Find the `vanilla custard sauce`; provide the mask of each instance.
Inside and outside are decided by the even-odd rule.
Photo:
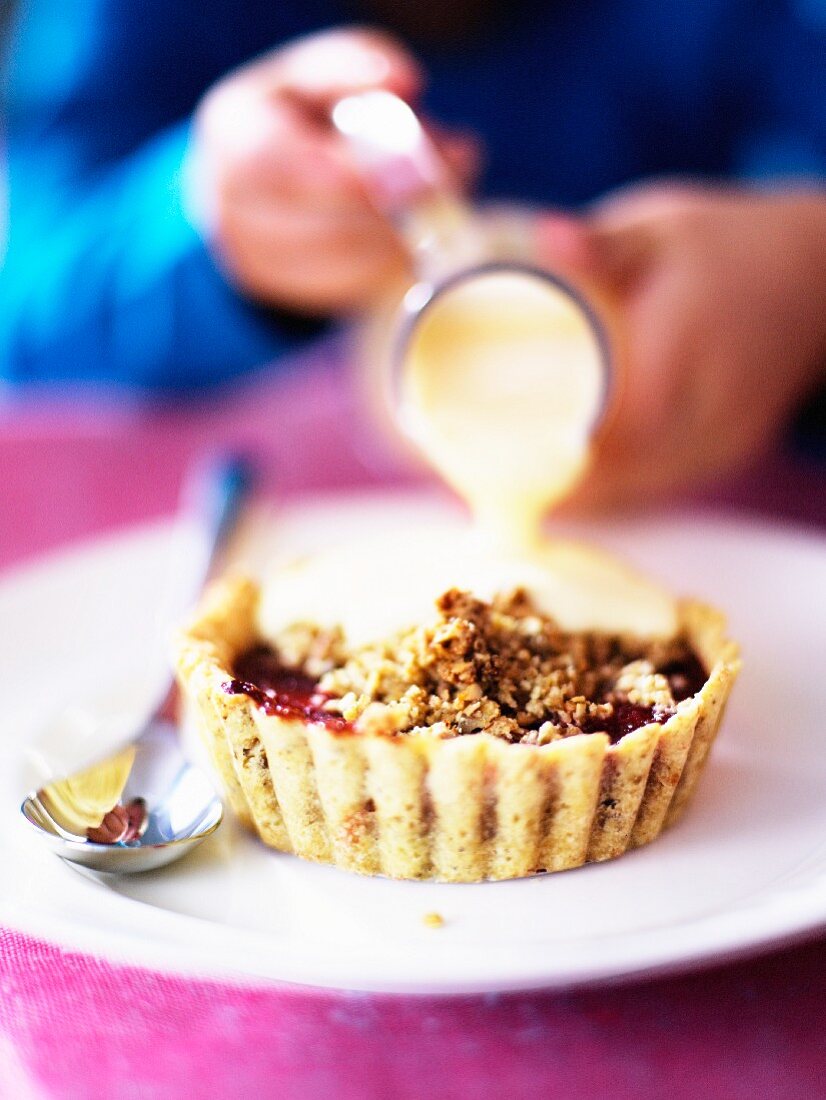
[[[548,279],[524,270],[492,270],[461,281],[439,293],[417,321],[409,339],[400,383],[400,408],[403,425],[432,464],[467,503],[476,522],[493,544],[528,549],[538,543],[543,515],[569,492],[587,465],[592,433],[601,413],[606,381],[605,353],[595,327],[576,299]]]
[[[588,464],[594,427],[601,416],[606,381],[604,351],[593,325],[578,301],[551,282],[526,273],[491,271],[443,291],[416,322],[398,384],[399,419],[428,459],[468,504],[474,520],[470,527],[441,522],[425,527],[418,524],[337,544],[280,572],[263,590],[259,619],[263,634],[272,636],[289,624],[303,621],[342,627],[351,645],[367,644],[435,619],[435,599],[450,587],[461,587],[484,599],[519,586],[527,587],[540,608],[569,630],[596,629],[652,636],[670,636],[676,628],[676,603],[665,590],[598,549],[543,534],[543,516],[570,491]]]

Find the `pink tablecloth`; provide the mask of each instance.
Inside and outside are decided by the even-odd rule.
[[[243,989],[224,982],[192,981],[108,964],[0,928],[0,1100],[39,1098],[276,1096],[280,1098],[363,1098],[588,1097],[751,1098],[823,1096],[826,1077],[826,943],[819,942],[692,976],[572,993],[437,999],[332,993],[275,985]],[[271,474],[268,488],[289,496],[310,490],[409,478],[386,460],[358,412],[351,389],[320,353],[277,382],[261,378],[224,395],[183,407],[150,410],[98,403],[27,402],[0,408],[0,567],[71,540],[172,512],[186,459],[219,440],[246,444],[262,456]],[[763,468],[717,490],[716,497],[748,510],[826,525],[826,482],[821,471],[778,457]]]

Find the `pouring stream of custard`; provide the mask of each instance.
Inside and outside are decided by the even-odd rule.
[[[531,271],[491,270],[460,281],[438,294],[416,322],[407,346],[400,386],[400,407],[403,426],[429,460],[468,505],[487,544],[530,553],[541,546],[541,522],[546,513],[568,493],[583,474],[589,458],[591,436],[602,409],[607,369],[605,350],[593,323],[579,302],[562,288]]]
[[[449,587],[463,587],[484,599],[523,585],[542,608],[565,628],[629,631],[645,636],[669,636],[676,628],[675,602],[665,590],[598,549],[543,535],[542,519],[573,487],[589,461],[593,429],[603,409],[607,364],[599,335],[584,308],[561,287],[529,272],[489,271],[441,291],[415,322],[399,380],[397,416],[432,464],[466,501],[475,517],[472,531],[448,525],[393,527],[299,561],[283,571],[264,589],[258,618],[265,636],[273,637],[291,624],[304,621],[342,627],[351,646],[391,637],[396,631],[433,620],[436,598]]]

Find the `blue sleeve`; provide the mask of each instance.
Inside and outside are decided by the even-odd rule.
[[[211,59],[197,54],[197,34],[189,36],[160,0],[31,0],[24,4],[12,42],[6,81],[8,229],[0,282],[0,377],[17,382],[93,381],[145,388],[188,388],[227,378],[277,357],[320,329],[320,325],[279,314],[244,300],[225,280],[186,215],[182,200],[182,171],[192,106],[218,72],[210,71]]]
[[[722,107],[733,121],[730,137],[730,172],[736,177],[766,182],[794,178],[822,184],[826,181],[826,0],[766,0],[759,4],[744,0],[736,35],[732,38],[725,62],[730,69],[729,94]]]

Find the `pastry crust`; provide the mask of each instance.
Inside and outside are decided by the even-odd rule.
[[[229,577],[212,585],[176,645],[177,674],[236,815],[271,847],[364,874],[458,882],[513,878],[615,858],[628,849],[648,843],[682,814],[698,783],[740,665],[737,646],[726,638],[724,616],[705,604],[684,600],[679,606],[680,625],[710,674],[700,692],[680,703],[670,719],[636,729],[612,745],[603,733],[577,734],[542,745],[511,743],[485,733],[441,739],[414,734],[393,737],[366,730],[342,733],[317,724],[267,714],[246,695],[225,692],[235,659],[257,640],[258,585],[247,577]]]

